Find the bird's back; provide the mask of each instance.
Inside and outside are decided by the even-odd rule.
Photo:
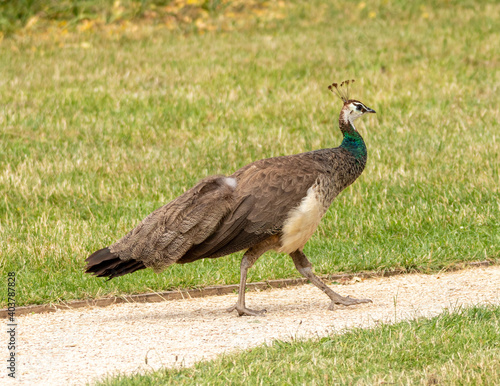
[[[217,176],[205,178],[194,187],[168,204],[153,212],[128,234],[110,247],[110,251],[124,260],[134,259],[143,262],[145,266],[160,270],[174,263],[187,263],[203,258],[215,258],[251,247],[273,235],[279,235],[284,243],[281,251],[289,252],[290,248],[302,247],[314,231],[334,198],[360,174],[353,165],[357,162],[345,149],[335,148],[260,160],[241,168],[229,177]],[[287,233],[295,235],[287,239]]]
[[[306,211],[305,216],[296,219],[296,223],[308,218],[309,213],[313,218],[311,222],[311,231],[305,241],[312,235],[322,217],[335,197],[357,177],[358,171],[353,168],[346,168],[347,164],[356,162],[348,152],[340,148],[333,148],[292,155],[259,160],[240,169],[230,176],[238,182],[234,192],[235,207],[221,223],[219,228],[202,244],[191,248],[178,262],[187,263],[201,258],[218,257],[248,248],[273,235],[281,236],[289,218],[301,207]],[[314,199],[309,198],[304,207],[303,202],[313,191]],[[281,249],[287,252],[287,248]]]

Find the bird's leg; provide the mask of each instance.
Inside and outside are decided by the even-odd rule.
[[[279,236],[273,235],[246,251],[242,259],[240,269],[240,281],[238,299],[236,305],[226,310],[230,312],[237,310],[239,316],[247,315],[248,316],[256,316],[268,312],[265,310],[252,310],[245,307],[245,293],[247,274],[248,269],[251,268],[256,261],[262,254],[271,249],[275,249],[279,244]]]
[[[245,293],[247,276],[247,272],[249,268],[251,268],[256,261],[265,251],[263,251],[259,248],[254,247],[246,251],[242,259],[240,267],[240,280],[238,298],[236,305],[231,307],[227,309],[227,312],[231,312],[237,310],[239,316],[255,316],[260,315],[268,311],[264,310],[255,310],[249,309],[245,307]]]
[[[298,271],[312,283],[317,287],[327,294],[332,301],[329,307],[330,310],[333,310],[335,304],[341,304],[347,306],[362,303],[373,302],[369,299],[359,299],[348,297],[344,297],[338,294],[331,289],[325,284],[313,273],[311,267],[313,267],[303,252],[298,250],[290,254],[296,267]]]

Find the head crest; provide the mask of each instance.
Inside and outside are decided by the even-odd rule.
[[[345,103],[349,100],[349,84],[355,82],[354,78],[353,80],[347,80],[343,81],[339,86],[336,82],[327,87],[331,91],[335,94]]]

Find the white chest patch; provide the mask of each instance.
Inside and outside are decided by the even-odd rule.
[[[291,211],[283,227],[283,234],[280,239],[281,245],[279,252],[290,253],[303,248],[306,243],[316,230],[325,212],[323,206],[318,199],[315,192],[312,187],[308,189],[307,194],[302,200],[299,206]]]

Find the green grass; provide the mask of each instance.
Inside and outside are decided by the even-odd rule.
[[[236,354],[222,356],[214,360],[197,363],[193,367],[182,369],[167,369],[147,374],[127,376],[122,375],[104,380],[100,385],[170,385],[174,384],[191,385],[233,384],[256,385],[274,384],[287,385],[320,385],[343,384],[371,385],[378,384],[417,385],[441,384],[452,385],[462,384],[477,385],[491,385],[497,383],[500,376],[500,338],[500,307],[490,306],[459,310],[455,312],[447,312],[431,319],[423,319],[391,325],[382,325],[373,329],[357,329],[341,334],[312,340],[278,341]]]
[[[131,23],[144,25],[165,27],[182,32],[217,31],[226,31],[251,25],[261,25],[263,21],[283,18],[280,10],[285,7],[283,2],[259,0],[108,0],[20,0],[10,1],[2,0],[0,4],[0,39],[5,36],[38,34],[51,30],[58,29],[65,32],[78,30],[99,29],[116,30]]]
[[[159,275],[147,270],[106,282],[81,273],[86,256],[120,238],[150,212],[178,195],[208,174],[229,173],[256,159],[340,145],[341,137],[337,122],[341,103],[326,90],[329,82],[357,78],[352,95],[377,111],[377,115],[363,118],[357,127],[366,139],[369,156],[366,170],[356,183],[338,197],[305,250],[320,275],[339,271],[382,270],[396,268],[438,270],[458,262],[500,258],[500,110],[499,73],[500,36],[496,28],[500,7],[497,1],[411,2],[400,1],[370,2],[370,6],[344,1],[333,4],[295,1],[283,8],[285,19],[272,19],[252,28],[242,27],[230,33],[182,34],[164,28],[140,25],[117,31],[86,30],[79,33],[50,32],[6,38],[0,43],[0,142],[0,272],[17,271],[18,305],[98,296],[238,282],[240,254],[173,267]],[[251,281],[298,276],[289,257],[270,253],[261,258],[248,274]],[[6,280],[1,280],[0,291],[5,294]]]

